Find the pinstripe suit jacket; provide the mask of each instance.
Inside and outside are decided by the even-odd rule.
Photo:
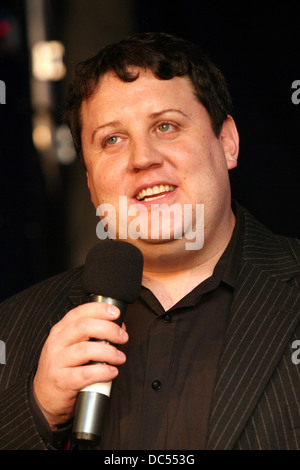
[[[243,209],[245,228],[241,266],[236,284],[230,320],[213,396],[208,434],[207,449],[300,449],[300,365],[292,361],[293,342],[300,339],[299,319],[300,315],[300,242],[296,240],[275,236]],[[71,308],[87,301],[81,289],[82,268],[76,268],[47,280],[5,301],[0,308],[0,338],[6,344],[6,364],[0,364],[0,449],[46,449],[47,447],[38,434],[28,403],[28,377],[37,363],[41,349],[51,327]]]

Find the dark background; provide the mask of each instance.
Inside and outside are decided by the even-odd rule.
[[[207,2],[172,2],[132,0],[32,0],[28,11],[28,2],[21,0],[0,0],[0,79],[6,83],[6,105],[0,105],[0,175],[1,192],[0,215],[0,261],[1,265],[0,300],[48,276],[82,263],[89,248],[97,241],[95,232],[97,219],[86,188],[84,171],[77,159],[65,165],[57,161],[55,142],[50,152],[43,156],[35,147],[32,140],[32,117],[34,113],[31,90],[31,53],[28,35],[28,12],[35,1],[43,5],[43,20],[47,40],[60,40],[65,46],[64,60],[67,70],[66,78],[50,84],[52,100],[49,111],[57,128],[61,125],[66,87],[74,64],[92,54],[105,44],[122,38],[131,33],[146,31],[164,31],[179,35],[198,43],[223,72],[227,79],[234,103],[234,116],[240,134],[241,144],[238,168],[231,172],[233,196],[244,205],[261,221],[277,233],[300,238],[299,197],[300,144],[299,140],[300,106],[292,103],[292,82],[300,79],[300,2],[253,2],[246,7],[244,3],[207,6]]]

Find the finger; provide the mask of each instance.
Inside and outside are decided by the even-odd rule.
[[[76,310],[74,309],[67,320],[61,321],[52,328],[48,340],[55,348],[68,346],[77,342],[88,340],[92,338],[107,340],[114,343],[119,344],[126,342],[128,338],[126,334],[122,334],[125,330],[112,321],[110,321],[119,316],[119,310],[115,311],[115,309],[113,316],[106,304],[96,304],[91,307],[87,304],[85,309]]]
[[[117,376],[119,372],[117,367],[104,363],[96,363],[75,368],[71,368],[67,369],[65,377],[69,385],[76,393],[80,390],[89,385],[101,382],[108,382],[112,380]]]
[[[120,344],[127,342],[128,338],[128,333],[124,329],[113,322],[109,321],[86,317],[82,317],[72,323],[66,328],[62,330],[60,335],[64,345],[67,346],[92,339],[105,340],[111,343]]]
[[[61,356],[61,361],[62,367],[76,367],[87,364],[92,361],[94,362],[107,363],[111,365],[122,365],[126,360],[125,354],[114,346],[106,342],[100,341],[89,341],[87,342],[80,342],[69,347],[62,351]]]
[[[53,330],[58,332],[62,329],[67,327],[73,322],[82,318],[87,317],[94,318],[111,320],[115,321],[120,315],[120,310],[116,306],[112,305],[102,302],[92,302],[84,304],[78,306],[66,313],[66,314],[55,326],[54,324]]]

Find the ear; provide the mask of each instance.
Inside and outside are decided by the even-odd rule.
[[[223,147],[224,152],[227,164],[228,171],[234,168],[237,166],[239,150],[239,135],[234,121],[232,117],[228,115],[222,126],[220,134],[220,140]]]

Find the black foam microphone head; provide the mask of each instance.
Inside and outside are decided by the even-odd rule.
[[[83,274],[83,289],[88,294],[93,294],[108,297],[129,303],[133,303],[138,298],[141,284],[143,268],[143,256],[139,249],[127,242],[105,239],[91,249],[87,256]]]

